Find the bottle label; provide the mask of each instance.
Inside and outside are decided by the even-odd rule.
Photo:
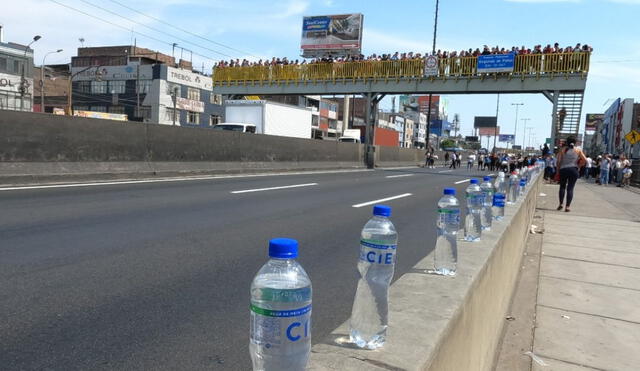
[[[395,263],[397,245],[390,245],[381,243],[381,241],[360,239],[360,255],[359,260],[372,264],[388,265]]]
[[[460,209],[455,209],[439,208],[438,211],[439,225],[443,225],[450,224],[459,225],[460,221]]]
[[[251,303],[250,308],[251,319],[250,320],[250,338],[252,343],[262,347],[262,352],[275,355],[279,354],[283,348],[288,347],[292,344],[296,344],[296,346],[302,346],[306,345],[310,347],[311,337],[311,304],[297,309],[289,310],[274,310],[261,308]]]
[[[500,207],[504,207],[505,205],[505,195],[500,193],[495,193],[493,199],[493,206]]]
[[[469,206],[481,208],[483,206],[484,198],[484,194],[480,193],[476,194],[467,194],[466,198]]]

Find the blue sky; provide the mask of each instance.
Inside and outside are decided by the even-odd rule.
[[[40,64],[45,52],[62,48],[64,53],[49,55],[46,63],[66,63],[80,45],[79,38],[85,38],[85,46],[131,44],[136,37],[138,45],[171,54],[171,43],[175,42],[196,53],[214,59],[229,59],[215,51],[239,58],[251,56],[261,58],[276,56],[298,58],[302,16],[359,12],[364,14],[363,54],[403,51],[425,52],[431,49],[435,0],[362,1],[358,0],[274,0],[270,1],[242,0],[117,0],[130,7],[201,36],[237,49],[232,50],[177,30],[120,6],[111,0],[4,0],[0,21],[5,27],[5,41],[27,43],[35,33],[44,36],[35,46],[36,64]],[[563,46],[586,42],[595,48],[588,82],[583,113],[603,112],[612,99],[619,97],[640,99],[640,44],[639,31],[640,0],[441,0],[440,4],[437,49],[456,50],[479,47],[485,44],[503,46],[544,44],[558,42]],[[513,133],[515,110],[511,103],[522,102],[519,118],[527,118],[538,144],[550,133],[551,105],[542,95],[501,95],[499,121],[503,133]],[[463,134],[470,135],[474,116],[495,115],[496,95],[457,95],[447,97],[449,114],[460,113]],[[117,24],[124,28],[108,24],[61,6],[56,1]],[[193,65],[209,70],[214,61],[195,55]],[[153,28],[152,30],[91,6],[87,3],[94,4]],[[523,121],[519,121],[517,135],[521,144]],[[152,36],[154,40],[135,34],[131,30]],[[382,107],[390,109],[390,100],[385,100]]]

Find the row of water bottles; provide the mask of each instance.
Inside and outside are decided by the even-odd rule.
[[[254,371],[304,370],[308,362],[311,348],[312,287],[310,278],[296,259],[298,255],[298,242],[292,239],[280,238],[271,240],[269,244],[269,260],[258,272],[251,285],[250,322],[250,351]],[[359,278],[350,321],[350,341],[358,347],[369,349],[380,348],[385,342],[388,323],[388,289],[394,274],[398,235],[390,219],[391,207],[376,204],[373,209],[373,216],[362,229],[357,267]],[[499,221],[504,217],[505,203],[516,201],[529,180],[540,172],[539,165],[519,173],[515,172],[507,180],[504,173],[500,173],[494,182],[487,176],[480,185],[477,179],[472,179],[466,190],[467,212],[464,227],[464,239],[468,241],[480,241],[482,232],[490,230],[494,220]],[[435,273],[451,276],[456,274],[457,254],[457,236],[460,225],[460,202],[455,198],[456,190],[447,187],[438,203],[437,238],[434,257]]]
[[[494,220],[499,221],[503,219],[505,214],[505,204],[514,204],[524,193],[527,185],[541,173],[544,164],[538,163],[515,171],[507,178],[504,172],[500,172],[493,183],[491,176],[484,176],[482,184],[476,179],[470,179],[470,185],[466,188],[465,193],[467,211],[464,223],[464,235],[463,240],[470,242],[480,241],[483,231],[489,231]],[[434,273],[447,276],[455,275],[458,255],[457,246],[457,235],[460,228],[460,203],[456,197],[456,190],[452,188],[444,188],[444,196],[438,201],[437,237],[434,255]]]
[[[251,286],[250,323],[250,351],[254,371],[293,371],[304,370],[308,362],[311,348],[311,323],[312,291],[311,280],[300,264],[295,260],[298,254],[298,242],[292,239],[281,238],[271,240],[269,244],[269,261],[259,270]],[[350,321],[350,341],[360,348],[375,349],[382,346],[385,342],[388,323],[388,289],[394,273],[398,237],[394,226],[390,220],[391,208],[383,205],[376,205],[373,209],[373,216],[365,225],[361,233],[359,257],[357,264],[359,278]]]

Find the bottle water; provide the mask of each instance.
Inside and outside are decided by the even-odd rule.
[[[312,291],[311,282],[306,272],[295,259],[298,254],[298,244],[296,240],[284,238],[279,238],[269,241],[269,253],[270,259],[258,272],[251,285],[250,326],[250,350],[254,371],[304,370],[308,362],[311,348],[311,305]]]
[[[492,212],[493,198],[495,191],[490,176],[486,176],[483,178],[483,182],[480,186],[483,194],[483,206],[481,214],[481,224],[482,230],[490,230],[491,228],[493,217]]]
[[[521,179],[520,182],[518,190],[518,197],[523,197],[525,192],[526,183],[526,179]]]
[[[365,225],[361,233],[360,250],[360,256],[357,266],[360,277],[353,305],[350,323],[350,341],[361,348],[374,349],[381,347],[385,343],[388,323],[388,289],[394,273],[394,267],[396,259],[397,233],[394,226],[388,218],[391,214],[391,208],[383,205],[376,205],[373,209],[373,216]]]
[[[504,211],[507,193],[508,189],[507,190],[508,185],[506,181],[504,172],[500,172],[495,182],[495,192],[493,202],[493,214],[496,220],[502,220],[504,217]]]
[[[509,178],[509,186],[508,193],[507,204],[514,204],[517,200],[518,192],[517,188],[519,187],[519,179],[516,171],[512,171],[511,176]]]
[[[456,273],[457,255],[457,234],[460,227],[460,205],[458,200],[455,196],[456,190],[453,188],[444,188],[444,195],[438,202],[437,237],[434,256],[434,273],[453,277]]]
[[[481,236],[481,214],[484,200],[484,196],[478,184],[478,179],[471,179],[470,184],[466,189],[467,209],[467,214],[465,220],[464,239],[467,241],[479,241]]]

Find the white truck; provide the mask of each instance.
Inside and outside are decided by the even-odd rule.
[[[255,133],[262,134],[301,138],[311,138],[312,130],[312,113],[311,109],[282,104],[263,100],[227,100],[225,103],[225,122],[230,123],[238,123],[255,125]]]

